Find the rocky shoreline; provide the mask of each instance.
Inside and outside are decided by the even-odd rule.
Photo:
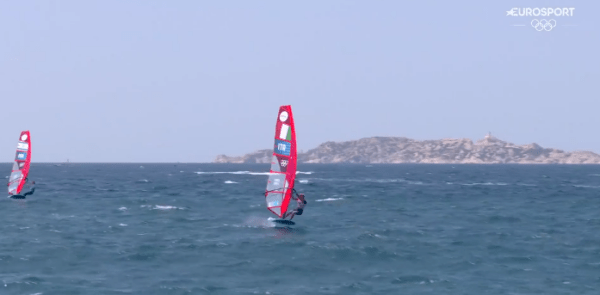
[[[304,153],[298,153],[298,163],[346,163],[369,164],[413,163],[460,164],[600,164],[600,155],[592,152],[584,151],[566,152],[561,150],[549,148],[543,148],[537,144],[517,145],[504,141],[489,135],[475,143],[469,139],[448,139],[420,141],[402,137],[375,137],[343,142],[326,142]],[[213,163],[270,163],[273,149],[265,149],[237,157],[222,155],[217,156]]]

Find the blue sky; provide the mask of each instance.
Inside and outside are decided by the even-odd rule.
[[[543,146],[570,150],[589,150],[600,153],[600,85],[600,26],[598,1],[274,1],[10,1],[0,5],[0,93],[6,121],[0,125],[0,162],[12,161],[20,130],[31,130],[33,161],[124,162],[209,162],[218,154],[238,155],[272,146],[278,106],[291,103],[294,112],[299,149],[308,150],[323,142],[350,140],[373,136],[402,136],[417,139],[482,138],[488,131],[502,139],[519,144],[535,142]],[[509,17],[505,12],[514,7],[575,7],[573,17],[554,17],[558,26],[551,31],[538,32],[529,25],[533,17]]]

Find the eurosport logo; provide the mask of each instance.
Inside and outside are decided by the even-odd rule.
[[[557,27],[557,20],[553,18],[566,17],[570,17],[574,16],[575,7],[560,7],[552,8],[548,7],[542,8],[532,8],[529,7],[525,8],[513,8],[507,11],[506,12],[506,16],[519,17],[533,17],[529,23],[536,31],[550,31]],[[521,23],[519,24],[513,24],[512,26],[524,27],[528,24]],[[561,25],[562,26],[574,26],[569,24]]]
[[[513,8],[507,12],[507,16],[529,16],[538,17],[543,16],[541,17],[550,16],[573,16],[575,8],[571,7],[572,8]]]

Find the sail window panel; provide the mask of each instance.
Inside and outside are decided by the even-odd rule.
[[[267,185],[267,191],[279,191],[279,192],[283,191],[285,183],[286,174],[272,173],[269,177]]]

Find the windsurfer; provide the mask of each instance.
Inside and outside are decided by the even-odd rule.
[[[35,189],[35,181],[32,181],[30,190],[22,194],[12,195],[11,198],[16,199],[26,199],[24,198],[28,195],[32,195],[34,193]],[[29,181],[27,177],[25,185],[27,185],[28,181]]]
[[[289,216],[291,221],[295,215],[302,215],[304,206],[308,203],[305,199],[304,194],[298,194],[294,189],[294,194],[292,194],[292,199],[296,200],[298,204],[297,208],[295,210],[288,212],[284,214],[283,219],[284,219]],[[296,196],[293,195],[295,194]]]

